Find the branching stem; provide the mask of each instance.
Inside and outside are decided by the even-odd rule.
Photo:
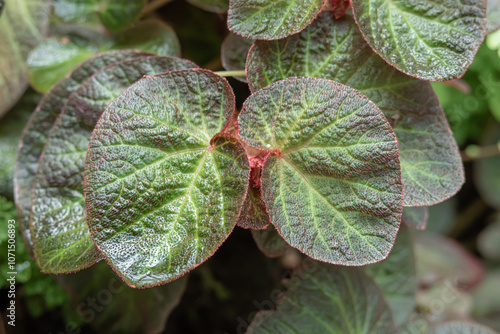
[[[239,70],[235,71],[220,71],[214,73],[216,74],[224,77],[235,76],[246,76],[245,70]]]

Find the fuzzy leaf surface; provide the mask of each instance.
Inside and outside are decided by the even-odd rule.
[[[231,31],[246,38],[253,39],[273,40],[282,38],[299,32],[309,25],[320,12],[324,4],[324,0],[231,0],[228,13],[228,26]]]
[[[63,22],[80,22],[84,20],[89,16],[96,13],[105,27],[112,31],[116,31],[124,29],[131,25],[140,18],[141,13],[144,6],[147,2],[147,0],[82,0],[77,1],[65,0],[54,0],[54,14],[63,20]]]
[[[476,323],[470,322],[450,321],[452,322],[443,323],[436,326],[429,331],[429,334],[454,334],[458,333],[465,334],[496,334],[495,331],[485,326]]]
[[[132,28],[117,34],[104,35],[93,30],[77,26],[64,27],[55,32],[55,36],[46,39],[32,51],[28,59],[29,75],[31,86],[41,92],[46,92],[58,81],[68,74],[78,65],[96,54],[112,50],[125,49],[136,49],[164,56],[180,56],[180,46],[174,31],[171,27],[159,20],[150,19],[139,23]]]
[[[343,268],[320,263],[312,263],[310,270],[297,273],[290,282],[297,281],[301,283],[295,285],[289,284],[289,290],[284,293],[281,302],[276,311],[265,311],[256,315],[247,332],[248,334],[267,333],[273,334],[278,333],[288,334],[293,333],[355,333],[359,334],[378,333],[392,334],[397,332],[388,306],[380,290],[373,281],[360,268]]]
[[[229,33],[224,40],[221,46],[221,61],[224,68],[229,71],[234,70],[241,70],[245,68],[246,59],[250,48],[254,41],[237,35],[232,33]],[[242,76],[233,77],[238,80],[247,83],[246,77]]]
[[[278,257],[283,255],[290,248],[283,238],[279,235],[274,226],[275,225],[270,224],[266,229],[260,230],[251,230],[252,235],[257,246],[262,253],[269,257]]]
[[[416,306],[415,300],[416,288],[416,272],[412,238],[408,227],[402,224],[393,248],[387,258],[377,263],[363,267],[366,272],[377,284],[381,289],[391,309],[396,325],[401,327],[406,324]]]
[[[51,131],[37,169],[32,196],[32,215],[30,221],[30,229],[33,241],[36,260],[42,271],[49,273],[61,273],[79,270],[91,265],[101,258],[90,236],[86,219],[83,188],[83,175],[86,153],[90,136],[98,119],[107,106],[130,85],[144,76],[163,72],[167,70],[175,70],[196,67],[192,62],[176,58],[161,56],[148,56],[118,62],[105,67],[82,83],[69,97],[64,109],[58,117]]]
[[[486,34],[486,0],[468,0],[462,1],[446,0],[442,1],[428,0],[352,0],[353,10],[358,25],[365,39],[375,51],[388,63],[404,73],[424,80],[437,81],[444,81],[454,79],[462,76],[472,62],[476,53]]]
[[[0,110],[0,118],[18,101],[28,86],[28,82],[26,60],[31,49],[35,47],[42,39],[48,28],[50,12],[50,2],[43,0],[18,0],[16,1],[8,1],[0,17],[0,99],[1,103]]]
[[[75,89],[89,77],[102,68],[121,60],[147,55],[136,51],[111,51],[96,56],[83,63],[72,72],[70,76],[60,81],[45,95],[36,108],[24,128],[17,150],[14,172],[14,193],[19,221],[19,227],[22,232],[27,251],[32,255],[32,242],[29,227],[29,221],[31,213],[31,192],[40,157],[41,156],[51,129],[60,113],[61,113],[68,98]]]
[[[409,226],[418,230],[425,230],[429,216],[429,212],[428,207],[405,207],[403,210],[402,222]]]
[[[247,62],[247,79],[253,92],[276,81],[292,76],[320,77],[335,80],[361,91],[382,110],[391,124],[398,139],[403,179],[405,206],[426,206],[438,203],[454,195],[460,188],[464,181],[463,166],[457,145],[453,137],[444,113],[430,84],[404,75],[381,60],[370,48],[363,39],[353,19],[347,16],[335,21],[330,13],[322,13],[312,24],[299,34],[280,41],[267,42],[258,40],[251,49]]]
[[[187,0],[188,2],[189,3],[195,6],[205,10],[208,11],[221,14],[226,13],[229,7],[229,0]]]
[[[272,222],[282,237],[292,246],[315,259],[335,264],[350,265],[363,265],[379,261],[387,255],[392,247],[399,227],[402,208],[402,186],[397,144],[393,131],[381,111],[361,93],[340,83],[324,79],[294,77],[277,82],[251,95],[244,104],[239,117],[239,133],[243,141],[253,147],[263,150],[275,150],[267,158],[262,169],[262,195]]]
[[[206,70],[183,70],[145,78],[130,87],[109,106],[96,126],[90,141],[85,174],[85,192],[89,226],[94,240],[110,265],[130,286],[144,287],[162,284],[178,278],[210,257],[228,236],[236,223],[247,190],[250,167],[243,146],[230,135],[215,135],[225,127],[235,108],[232,90],[226,80]]]
[[[250,182],[248,192],[246,197],[239,217],[237,223],[238,226],[246,229],[259,230],[265,229],[270,223],[270,219],[268,213],[267,215],[265,204],[260,193],[260,189],[256,187]]]

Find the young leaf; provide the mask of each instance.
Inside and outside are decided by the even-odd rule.
[[[208,11],[221,14],[225,13],[228,9],[229,5],[229,0],[187,0],[189,3],[195,6],[205,10]]]
[[[389,334],[397,332],[388,306],[380,290],[372,280],[359,268],[342,268],[320,263],[314,263],[314,270],[300,272],[293,276],[289,283],[289,289],[282,297],[281,303],[276,311],[268,311],[257,314],[248,329],[247,334],[268,333],[354,333],[358,334],[379,333]],[[296,281],[298,285],[291,285]]]
[[[89,227],[94,241],[115,271],[132,287],[148,287],[172,281],[199,265],[212,255],[227,237],[234,227],[247,191],[249,175],[249,163],[242,145],[233,137],[225,133],[215,135],[226,126],[235,108],[233,91],[226,80],[209,71],[197,69],[171,72],[142,79],[128,89],[107,108],[92,134],[87,155],[85,175],[85,193]]]
[[[372,51],[363,39],[353,19],[347,16],[335,21],[330,13],[322,13],[310,26],[300,33],[283,40],[273,42],[257,41],[251,49],[247,61],[247,76],[252,92],[279,80],[292,76],[320,77],[335,80],[360,90],[382,110],[392,125],[398,139],[403,179],[405,206],[426,206],[438,203],[454,195],[460,188],[464,181],[464,173],[459,151],[439,102],[430,84],[407,76],[389,66]]]
[[[246,197],[239,217],[237,223],[238,226],[243,228],[255,230],[261,230],[266,228],[270,223],[270,219],[268,213],[267,215],[265,204],[262,198],[260,191],[260,187],[256,187],[252,182],[250,182],[247,196]]]
[[[418,230],[425,230],[429,214],[428,207],[406,207],[403,209],[402,222],[409,226]]]
[[[489,328],[482,325],[471,322],[466,322],[453,321],[449,322],[443,323],[436,326],[429,331],[429,334],[454,334],[458,333],[465,334],[497,334],[495,331]]]
[[[290,78],[275,83],[253,94],[247,99],[239,116],[239,133],[244,143],[262,150],[272,150],[266,159],[262,171],[262,195],[272,222],[282,237],[292,246],[315,259],[335,264],[350,265],[362,265],[377,262],[386,257],[393,245],[400,224],[402,207],[402,185],[397,143],[393,131],[381,111],[361,93],[349,87],[330,80],[314,78]]]
[[[180,56],[180,50],[179,43],[175,34],[171,27],[159,20],[142,21],[132,28],[119,34],[103,35],[95,31],[78,26],[72,27],[66,27],[62,30],[57,32],[56,37],[50,37],[45,40],[32,51],[28,60],[30,82],[33,88],[41,92],[47,92],[51,86],[68,74],[79,64],[98,53],[119,49],[136,49],[164,56]]]
[[[171,70],[196,67],[192,62],[176,58],[156,56],[154,57],[140,57],[111,64],[90,77],[75,90],[67,101],[64,109],[57,119],[51,131],[38,167],[32,195],[32,215],[30,223],[30,230],[32,235],[36,260],[42,271],[49,273],[61,273],[79,270],[91,265],[101,258],[91,239],[87,225],[84,203],[83,184],[83,173],[86,153],[90,135],[101,114],[110,102],[134,82],[144,76]]]
[[[500,210],[500,155],[493,155],[495,156],[486,157],[476,160],[474,166],[474,180],[481,197],[490,205]],[[484,132],[483,138],[481,139],[481,143],[483,146],[494,145],[499,145],[500,141],[500,124],[495,122],[490,125]]]
[[[228,15],[228,26],[231,31],[237,34],[250,39],[256,39],[273,40],[282,38],[299,32],[309,25],[320,12],[324,4],[324,0],[230,0]]]
[[[97,55],[83,63],[78,67],[67,77],[57,83],[43,98],[38,105],[24,128],[17,150],[14,172],[14,194],[19,220],[19,227],[22,233],[26,248],[29,254],[33,256],[32,243],[29,228],[29,220],[31,213],[31,192],[39,160],[51,129],[56,119],[62,111],[69,96],[81,83],[100,69],[118,61],[147,55],[149,54],[131,50],[129,51],[112,51]]]
[[[43,0],[19,0],[8,2],[4,11],[0,17],[0,99],[1,103],[0,110],[0,118],[18,101],[28,86],[26,60],[31,49],[39,43],[48,28],[50,12],[50,2]]]
[[[251,230],[252,235],[257,246],[262,253],[269,257],[280,257],[290,248],[283,238],[279,235],[274,226],[271,223],[266,229],[260,230]]]
[[[421,79],[435,81],[444,81],[460,77],[464,74],[474,57],[485,36],[486,14],[486,0],[476,0],[458,1],[447,0],[443,1],[423,0],[408,1],[404,0],[352,0],[353,10],[357,23],[365,39],[375,51],[388,63],[404,73]]]
[[[229,71],[234,70],[240,70],[244,69],[248,52],[254,41],[237,35],[232,33],[229,33],[224,40],[221,46],[221,59],[222,65],[225,69]],[[240,76],[233,77],[238,80],[247,83],[246,77]]]
[[[116,31],[124,29],[131,25],[139,19],[143,8],[148,0],[129,0],[125,1],[119,0],[81,0],[77,1],[67,0],[54,0],[54,14],[63,20],[63,22],[80,22],[92,14],[97,14],[105,27],[112,31]]]
[[[411,314],[415,310],[416,278],[416,273],[412,239],[408,227],[402,224],[392,251],[386,259],[377,263],[363,267],[367,273],[378,285],[381,289],[391,309],[396,324],[399,328],[406,324]]]

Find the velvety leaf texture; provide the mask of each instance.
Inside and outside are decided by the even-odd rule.
[[[299,32],[309,25],[320,12],[324,4],[324,0],[230,0],[228,16],[228,26],[231,31],[246,38],[253,39],[273,40],[283,38],[289,35]]]
[[[225,13],[228,9],[229,5],[229,0],[187,0],[189,3],[195,6],[205,10],[208,11],[221,14]]]
[[[401,225],[395,244],[388,257],[382,261],[362,268],[367,272],[367,273],[378,285],[381,289],[391,309],[396,325],[401,327],[406,324],[411,314],[415,309],[416,305],[415,301],[416,287],[416,277],[415,261],[413,249],[413,242],[408,227]]]
[[[141,21],[132,28],[118,34],[104,35],[93,30],[77,26],[62,27],[51,37],[46,39],[32,51],[28,59],[30,84],[39,92],[47,92],[51,86],[68,74],[79,64],[98,53],[120,49],[136,49],[164,56],[180,56],[180,46],[174,31],[171,27],[159,20],[152,20]]]
[[[276,311],[268,311],[257,314],[249,328],[247,334],[267,333],[271,334],[278,333],[288,334],[293,333],[332,333],[336,334],[353,333],[359,334],[378,333],[390,334],[397,333],[389,308],[380,290],[372,280],[359,268],[342,268],[320,263],[314,263],[311,270],[305,270],[296,274],[290,281],[290,286],[288,291],[284,293],[281,302]],[[291,284],[298,281],[297,285]]]
[[[243,141],[258,149],[273,150],[267,158],[262,170],[262,193],[271,221],[287,243],[315,259],[335,264],[352,265],[362,265],[376,262],[386,257],[393,245],[400,223],[402,207],[402,186],[397,144],[393,131],[381,111],[361,93],[349,87],[330,80],[314,78],[290,78],[275,83],[253,94],[247,99],[239,116],[239,132]]]
[[[144,76],[171,70],[196,67],[192,62],[172,57],[155,56],[136,58],[115,63],[104,68],[86,80],[72,93],[52,129],[39,164],[35,179],[32,196],[32,215],[30,223],[30,230],[32,235],[36,260],[42,271],[50,273],[61,273],[75,271],[90,266],[101,258],[90,237],[86,220],[83,189],[83,175],[86,153],[91,133],[101,114],[112,101],[130,85]]]
[[[75,89],[84,81],[100,69],[111,64],[121,60],[147,55],[148,54],[135,51],[112,51],[95,56],[82,64],[66,78],[57,83],[44,97],[38,105],[24,128],[17,151],[14,172],[14,193],[19,221],[19,227],[23,235],[26,248],[31,255],[32,253],[32,242],[29,229],[29,220],[31,213],[31,192],[39,160],[42,153],[51,129],[55,121],[63,109],[68,98]]]
[[[86,19],[91,14],[97,14],[105,27],[111,31],[115,31],[125,29],[139,19],[143,8],[148,0],[129,0],[125,1],[121,0],[81,0],[77,1],[67,0],[54,0],[54,14],[60,18],[65,22],[79,22]]]
[[[260,251],[269,257],[278,257],[283,255],[290,248],[283,238],[279,235],[274,226],[271,223],[266,229],[260,230],[252,230],[251,232],[255,242]]]
[[[224,68],[229,71],[232,70],[240,70],[244,69],[248,52],[254,41],[237,35],[232,33],[229,33],[224,40],[221,46],[221,61]],[[247,83],[246,77],[242,76],[233,77],[238,80]]]
[[[361,91],[382,110],[391,124],[398,139],[403,179],[404,206],[426,206],[438,203],[454,195],[460,188],[464,181],[464,173],[459,151],[437,97],[430,84],[407,76],[388,65],[373,52],[363,39],[353,19],[347,16],[335,21],[330,13],[322,13],[310,26],[300,33],[283,40],[271,42],[259,41],[255,42],[248,56],[247,63],[247,79],[253,92],[276,81],[292,76],[320,77],[335,80]]]
[[[243,228],[257,230],[261,230],[266,228],[270,223],[270,219],[268,213],[267,215],[265,204],[260,193],[260,189],[256,187],[250,181],[248,192],[246,197],[239,217],[237,223],[238,226]]]
[[[50,2],[43,0],[17,0],[7,2],[0,19],[0,118],[18,101],[28,86],[26,60],[31,49],[37,45],[44,36],[48,28],[50,12]]]
[[[406,74],[426,80],[437,81],[444,81],[460,77],[467,70],[484,38],[486,31],[486,0],[466,0],[462,1],[448,0],[352,0],[353,11],[360,29],[370,46],[385,60],[390,64]]]
[[[405,207],[403,210],[402,222],[409,226],[418,230],[425,230],[427,223],[429,214],[428,207]]]
[[[96,126],[90,141],[85,174],[85,192],[89,226],[94,240],[107,261],[131,287],[147,287],[172,281],[199,265],[214,253],[233,229],[247,191],[249,172],[249,163],[242,145],[230,135],[217,133],[223,129],[235,108],[232,90],[226,80],[206,70],[184,70],[145,78],[130,87],[109,106]]]
[[[452,322],[443,323],[436,326],[429,331],[429,334],[458,334],[456,333],[465,334],[497,334],[495,331],[485,326],[476,323],[468,322],[450,321]]]

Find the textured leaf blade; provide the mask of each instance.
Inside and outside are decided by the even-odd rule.
[[[429,216],[429,212],[428,207],[405,207],[403,210],[402,222],[409,226],[418,230],[425,230]]]
[[[130,0],[126,1],[116,0],[109,0],[105,1],[95,0],[81,0],[76,2],[68,0],[54,0],[54,14],[63,20],[63,22],[79,22],[84,20],[89,16],[96,13],[105,27],[112,31],[116,31],[124,29],[131,25],[139,19],[143,8],[148,0]]]
[[[408,227],[401,225],[395,244],[388,257],[383,261],[364,267],[363,268],[381,289],[392,311],[395,323],[400,328],[406,324],[416,306],[415,300],[416,288],[416,273],[413,243]]]
[[[221,61],[224,68],[229,71],[234,70],[240,70],[244,69],[248,52],[254,41],[237,35],[232,33],[229,33],[224,40],[221,46]],[[246,83],[247,82],[246,77],[238,76],[233,78]]]
[[[252,235],[257,246],[262,253],[269,257],[278,257],[283,255],[290,248],[283,238],[279,235],[274,226],[271,224],[262,230],[251,230]]]
[[[287,243],[315,259],[335,264],[352,265],[362,265],[376,262],[386,257],[392,247],[400,223],[402,206],[401,176],[396,139],[389,124],[378,108],[362,94],[351,88],[330,80],[314,78],[290,78],[275,83],[255,93],[248,98],[239,116],[239,132],[243,141],[258,149],[276,150],[267,157],[262,172],[262,193],[271,221]]]
[[[188,0],[189,3],[195,6],[205,10],[208,11],[221,14],[226,13],[229,7],[229,0]]]
[[[0,110],[0,118],[18,101],[28,86],[27,70],[26,63],[30,50],[36,46],[42,39],[48,28],[50,12],[50,2],[42,0],[19,0],[17,1],[11,1],[7,3],[0,17],[0,99],[1,103]]]
[[[475,323],[471,322],[467,322],[451,321],[452,322],[443,323],[436,326],[429,331],[429,334],[453,334],[457,333],[468,334],[496,334],[495,331],[485,326]]]
[[[341,268],[318,263],[314,263],[313,270],[298,272],[290,281],[291,283],[298,280],[299,284],[295,286],[290,284],[289,290],[284,293],[282,300],[276,311],[258,313],[247,331],[248,334],[265,333],[354,333],[365,334],[372,333],[397,333],[389,308],[381,292],[374,282],[359,268]]]
[[[408,1],[402,0],[352,0],[353,10],[358,25],[364,37],[370,45],[384,60],[401,71],[409,75],[426,80],[437,81],[443,81],[461,77],[471,63],[485,36],[486,14],[486,0],[457,2],[450,0],[441,1],[423,0]]]
[[[257,41],[251,49],[247,62],[247,79],[253,92],[276,81],[292,76],[302,76],[319,77],[336,80],[361,91],[381,109],[391,123],[398,139],[403,179],[405,206],[426,206],[438,203],[454,195],[464,183],[464,173],[459,151],[437,97],[429,84],[409,77],[389,66],[372,51],[363,39],[353,19],[346,16],[335,21],[330,13],[323,13],[310,26],[300,33],[283,40],[271,42]]]
[[[184,70],[146,78],[133,85],[110,105],[93,132],[88,151],[85,176],[85,190],[89,226],[94,240],[112,267],[130,286],[143,287],[165,283],[178,278],[210,257],[233,229],[247,190],[249,173],[249,163],[244,150],[237,140],[228,135],[213,136],[225,127],[234,110],[234,96],[227,81],[207,70]]]
[[[28,59],[29,75],[31,86],[41,92],[47,92],[52,86],[75,68],[79,64],[98,53],[121,49],[136,49],[164,56],[180,56],[180,46],[174,31],[171,27],[159,20],[147,20],[139,23],[132,28],[118,34],[104,35],[92,30],[83,28],[80,26],[64,27],[52,37],[46,39],[32,51]]]
[[[295,0],[291,1],[285,0],[231,0],[228,13],[228,26],[231,31],[246,38],[253,39],[273,40],[283,38],[289,35],[299,32],[309,25],[320,12],[324,4],[324,0]]]
[[[176,58],[159,56],[140,57],[111,64],[90,77],[75,90],[67,101],[64,109],[58,117],[51,131],[38,166],[32,194],[32,215],[30,221],[30,229],[34,245],[35,258],[42,271],[50,273],[58,273],[74,271],[90,266],[101,258],[89,234],[86,218],[83,189],[83,175],[86,151],[93,128],[105,108],[132,83],[146,75],[161,73],[169,69],[173,70],[196,67],[192,62]]]
[[[22,233],[26,248],[29,254],[33,256],[32,243],[29,227],[29,220],[31,213],[31,192],[40,157],[44,148],[51,129],[70,95],[81,83],[100,69],[111,64],[121,60],[147,55],[136,51],[111,51],[96,56],[81,64],[71,75],[57,83],[44,97],[38,105],[25,126],[17,149],[14,172],[14,194],[19,221],[19,227]]]

